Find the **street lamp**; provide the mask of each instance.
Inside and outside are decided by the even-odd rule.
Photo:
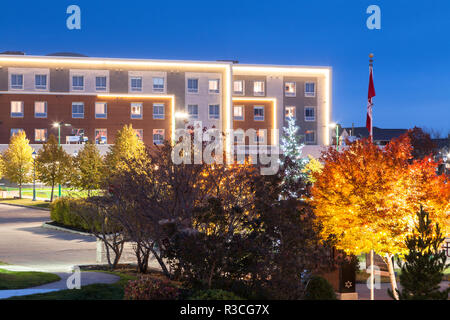
[[[67,127],[71,126],[71,124],[62,122],[54,122],[53,125],[54,128],[58,128],[58,146],[62,145],[61,144],[61,126],[65,126]],[[58,190],[59,198],[61,198],[61,194],[62,192],[61,188],[61,184],[58,185]]]
[[[331,123],[327,126],[332,129],[335,128],[336,138],[336,150],[339,151],[339,126],[335,123]]]
[[[35,164],[36,152],[34,149],[32,154],[33,162],[33,197],[32,201],[36,201],[36,175]]]

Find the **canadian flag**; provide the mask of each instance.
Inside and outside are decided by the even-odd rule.
[[[373,67],[371,63],[370,68],[369,84],[368,95],[367,118],[366,119],[366,128],[368,129],[370,138],[372,141],[373,137],[373,123],[372,111],[373,103],[372,99],[376,95],[374,86],[373,77]]]

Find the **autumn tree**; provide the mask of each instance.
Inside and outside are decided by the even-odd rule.
[[[432,155],[434,153],[436,146],[434,142],[433,142],[429,133],[423,131],[423,129],[418,127],[414,127],[413,129],[410,129],[404,134],[409,137],[412,148],[412,155],[414,159],[421,159],[428,156]]]
[[[106,163],[108,170],[112,173],[124,167],[124,161],[144,155],[145,151],[145,146],[141,139],[137,135],[131,124],[125,126],[117,132],[114,143],[110,148],[110,149],[106,156]]]
[[[389,270],[393,293],[396,293],[396,282],[393,267],[392,259],[395,254],[406,254],[405,238],[413,231],[416,214],[421,204],[429,213],[433,220],[448,227],[449,199],[449,186],[445,182],[444,177],[437,176],[435,170],[437,165],[430,158],[411,162],[411,147],[408,137],[404,136],[391,142],[383,149],[373,144],[367,139],[356,141],[341,153],[330,147],[322,157],[324,164],[323,170],[312,175],[316,180],[312,190],[312,196],[310,203],[314,206],[317,219],[323,227],[321,234],[324,239],[336,238],[336,248],[355,255],[368,252],[372,249],[384,258]]]
[[[55,184],[64,184],[70,181],[72,170],[72,159],[70,155],[65,152],[61,145],[59,145],[55,135],[50,135],[48,140],[39,151],[36,158],[37,176],[39,180],[47,185],[51,186],[51,192],[50,201],[53,201],[54,190]]]
[[[5,170],[4,175],[6,179],[18,184],[19,188],[19,197],[22,198],[22,185],[32,180],[31,174],[33,167],[33,160],[32,156],[33,150],[31,147],[24,131],[19,131],[19,133],[15,134],[11,137],[8,149],[4,152],[3,159]]]
[[[78,189],[87,191],[89,196],[91,196],[91,191],[96,190],[100,188],[101,182],[104,177],[105,171],[104,160],[95,144],[88,142],[83,147],[78,154],[73,160],[74,164],[73,176],[71,180],[71,186]]]

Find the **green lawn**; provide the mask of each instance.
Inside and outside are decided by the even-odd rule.
[[[49,209],[50,203],[51,202],[40,201],[42,200],[32,201],[32,199],[24,198],[22,199],[0,199],[0,203],[8,204],[23,205],[21,206],[33,207],[44,208]]]
[[[129,280],[135,279],[135,276],[119,272],[109,272],[113,274],[120,276],[120,280],[113,284],[95,284],[84,286],[81,289],[63,290],[41,294],[37,294],[25,296],[20,296],[8,298],[8,300],[123,300],[124,292],[124,287]],[[102,269],[101,272],[105,272]]]
[[[62,190],[62,196],[65,197],[87,197],[87,191],[81,191],[70,189],[72,188],[67,188],[63,187]],[[51,187],[37,187],[36,190],[36,197],[39,198],[43,198],[50,199],[51,193]],[[31,197],[33,196],[33,188],[31,187],[24,187],[26,188],[22,188],[22,196]],[[17,191],[20,189],[15,187],[14,188],[10,187],[6,188],[2,188],[5,190],[10,191]],[[58,198],[58,186],[55,186],[54,191],[54,198]]]
[[[21,289],[28,288],[41,285],[52,282],[59,281],[60,277],[56,275],[51,273],[37,272],[21,272],[11,271],[0,269],[0,290],[4,290]]]

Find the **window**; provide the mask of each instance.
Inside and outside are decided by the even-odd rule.
[[[233,110],[233,114],[234,120],[244,120],[244,106],[234,106]]]
[[[153,143],[157,145],[160,145],[164,143],[164,129],[153,129]]]
[[[220,92],[219,85],[219,79],[210,79],[208,83],[209,89],[209,93],[218,93]]]
[[[131,91],[142,91],[142,77],[131,77],[130,82],[131,82],[130,85]]]
[[[12,74],[11,77],[11,88],[14,89],[23,89],[23,75],[21,74]]]
[[[47,103],[45,102],[35,102],[35,118],[46,118],[47,116]]]
[[[143,129],[135,129],[136,134],[139,140],[140,139],[142,142],[143,140]]]
[[[106,76],[97,76],[96,79],[96,91],[106,91],[107,84],[107,80]]]
[[[131,103],[131,119],[142,119],[143,112],[143,108],[142,103]]]
[[[14,118],[20,118],[24,116],[24,105],[23,101],[11,101],[11,117]]]
[[[233,83],[233,90],[234,94],[238,94],[243,95],[244,93],[244,81],[242,80],[235,80]]]
[[[107,144],[107,129],[95,129],[95,143],[98,144]]]
[[[294,106],[286,106],[285,109],[285,119],[287,120],[292,119],[290,118],[296,119],[296,107]]]
[[[72,105],[72,118],[84,118],[84,103],[80,102],[73,102]]]
[[[72,135],[77,136],[84,136],[85,131],[83,130],[85,129],[76,128],[72,128]]]
[[[296,95],[296,83],[294,82],[285,82],[285,96],[290,97],[295,97]]]
[[[264,121],[264,106],[254,106],[254,120],[257,121]]]
[[[241,144],[244,143],[244,137],[245,139],[244,131],[239,129],[233,132],[234,136],[234,142],[237,143]]]
[[[313,82],[309,82],[305,83],[305,97],[315,97],[315,83]]]
[[[73,76],[72,79],[72,90],[76,90],[81,91],[79,90],[84,90],[84,76]]]
[[[153,119],[164,119],[165,117],[165,108],[164,104],[154,103],[153,106]]]
[[[198,79],[188,79],[188,84],[187,82],[188,89],[188,93],[198,93]]]
[[[219,105],[209,105],[209,119],[219,119],[220,117],[220,110]]]
[[[311,130],[307,130],[305,133],[305,143],[310,144],[314,144],[315,142],[315,131]]]
[[[106,119],[107,117],[107,103],[101,102],[96,102],[95,105],[95,118],[102,119]]]
[[[260,144],[265,142],[265,130],[258,130],[254,136],[254,143],[258,143]]]
[[[254,95],[259,96],[265,95],[264,94],[264,81],[254,81]]]
[[[25,131],[21,128],[12,128],[10,131],[11,138],[13,135],[19,134],[21,131]]]
[[[47,75],[35,75],[35,88],[38,89],[44,90],[47,89]]]
[[[47,139],[47,129],[35,129],[35,136],[34,140],[37,142],[45,142]]]
[[[305,121],[315,121],[315,107],[305,107]]]
[[[198,119],[198,105],[188,105],[188,112],[189,118],[194,119]]]
[[[153,80],[153,91],[156,92],[164,92],[164,78],[160,77],[154,77]]]

